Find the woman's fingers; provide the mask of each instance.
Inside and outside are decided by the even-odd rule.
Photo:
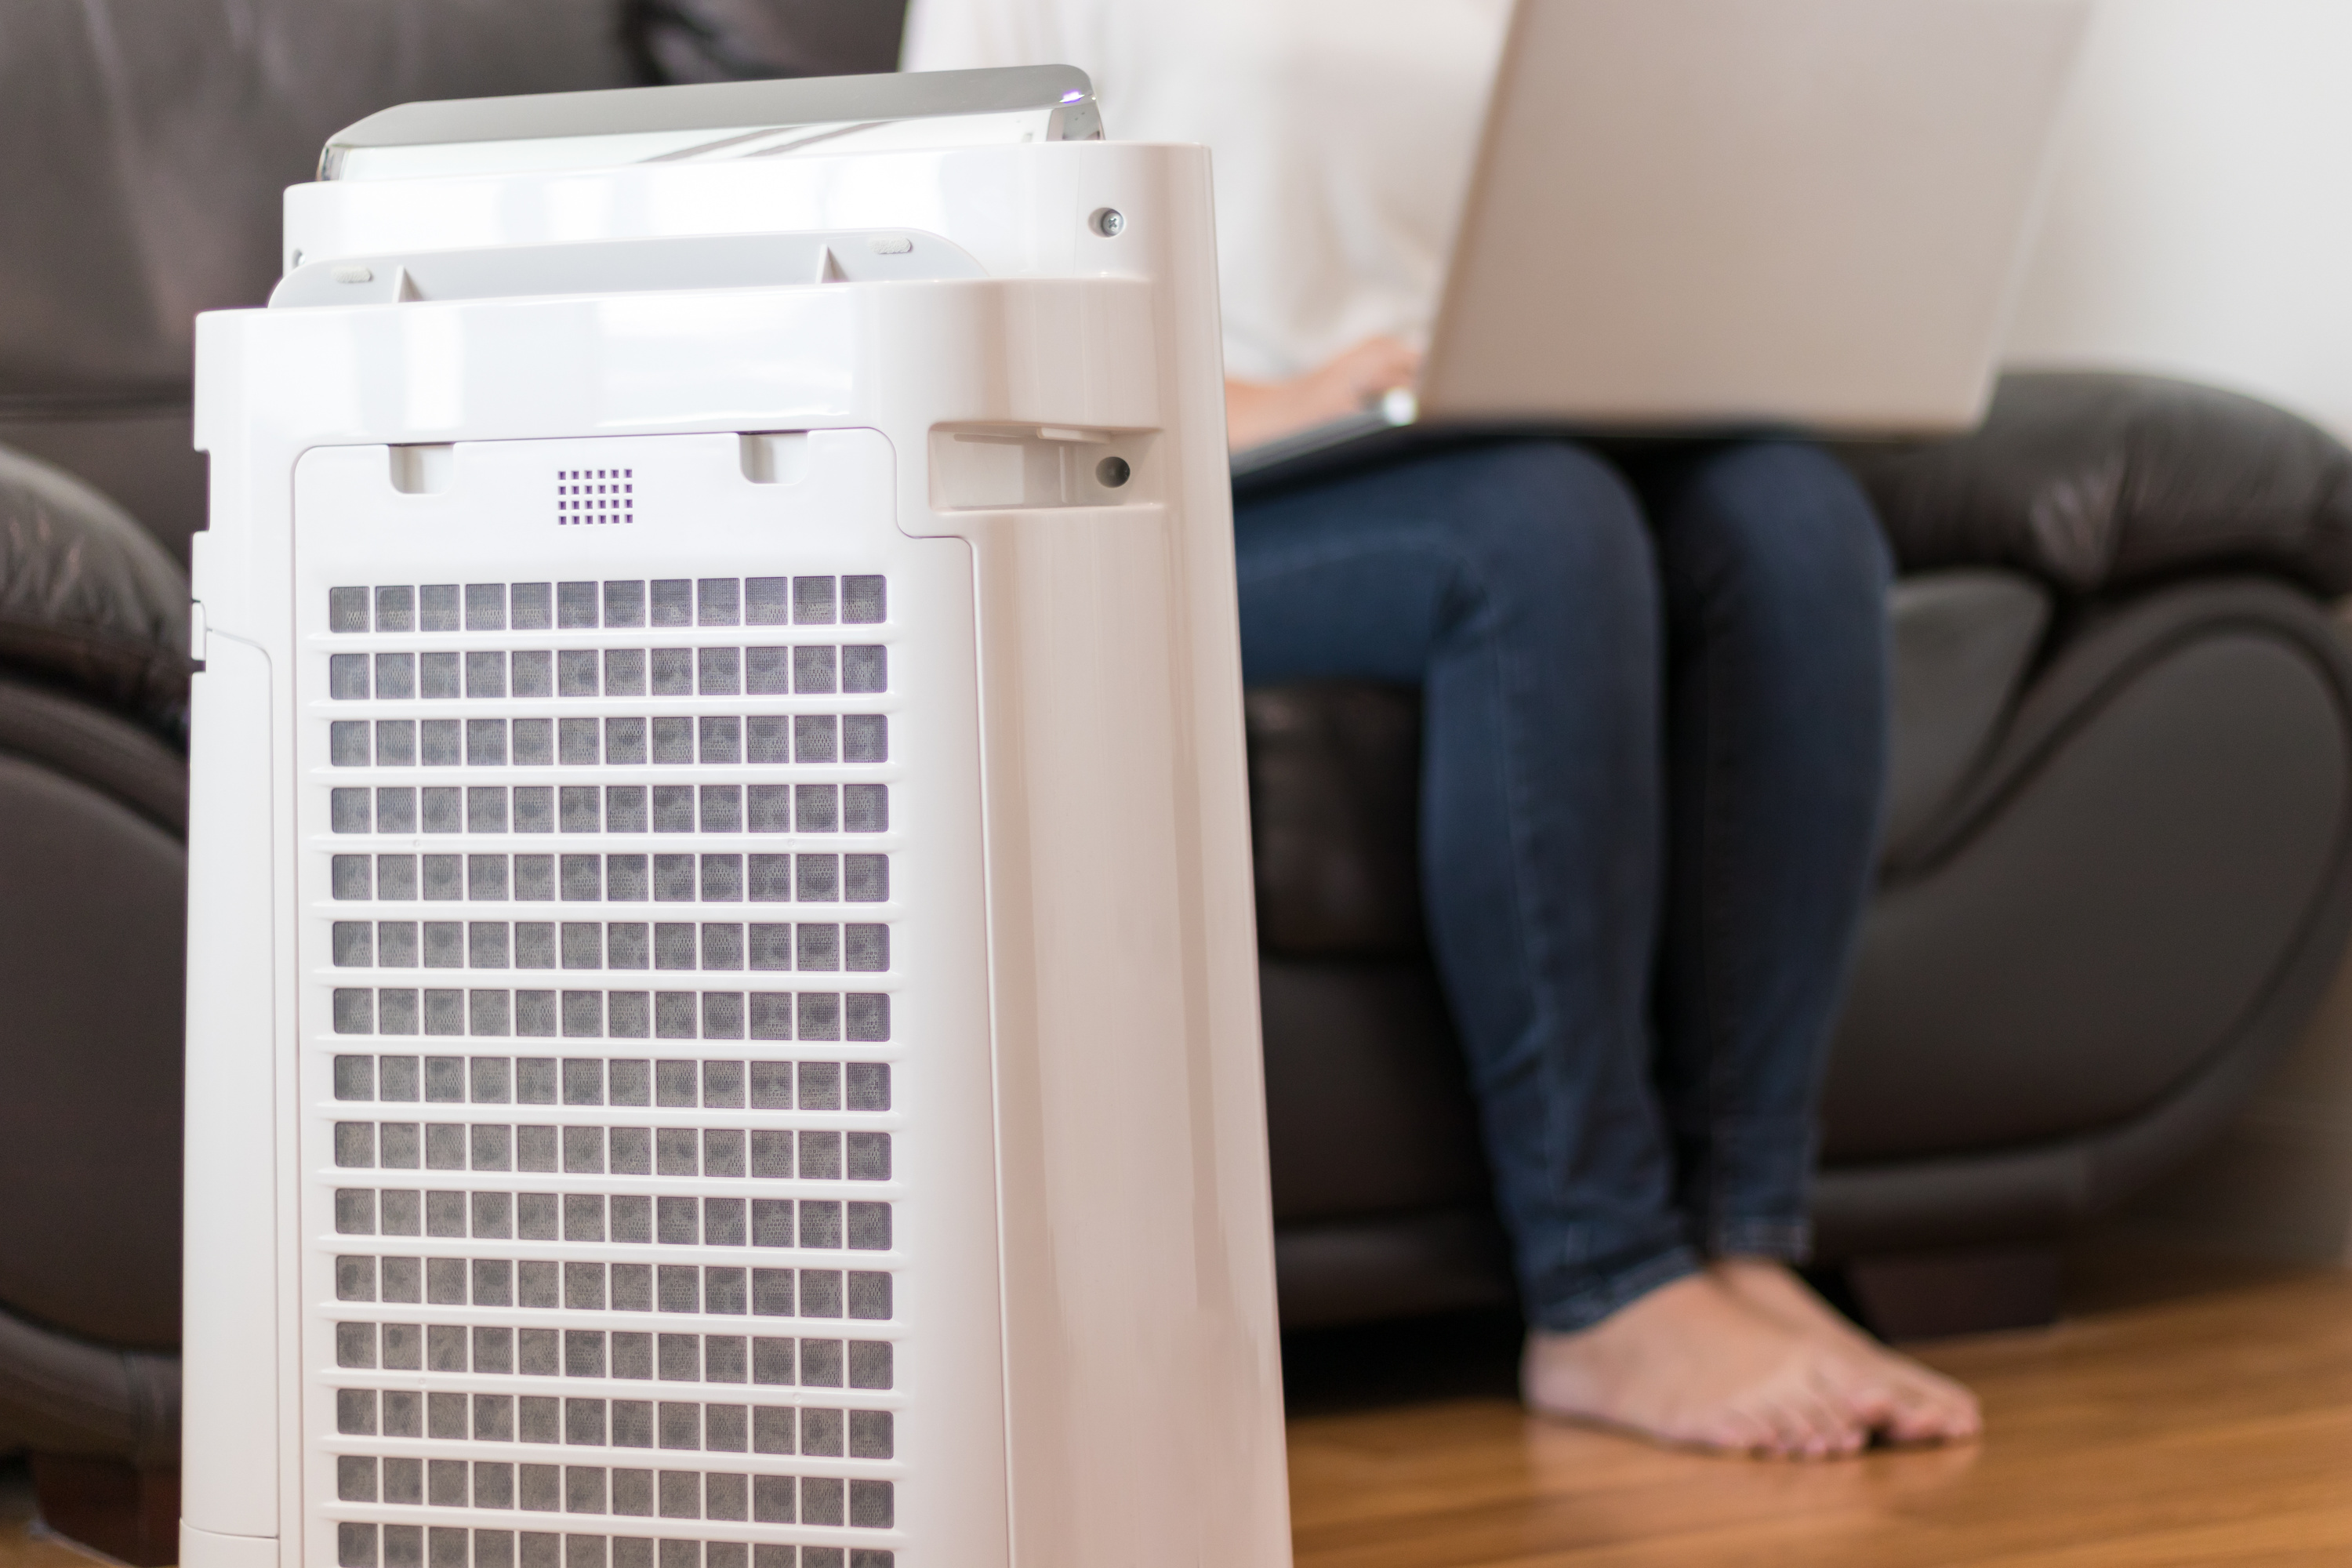
[[[1413,384],[1422,359],[1417,351],[1392,337],[1374,337],[1359,343],[1307,374],[1282,382],[1226,381],[1229,445],[1241,449],[1355,413],[1387,392]]]

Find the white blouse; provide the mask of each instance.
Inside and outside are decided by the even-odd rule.
[[[1307,372],[1365,337],[1386,332],[1425,345],[1509,12],[1509,0],[913,0],[901,59],[905,69],[944,69],[1050,63],[1076,64],[1094,79],[1108,134],[1118,139],[1206,142],[1213,150],[1228,374],[1244,379],[1276,380]]]

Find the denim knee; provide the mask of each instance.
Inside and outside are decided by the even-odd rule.
[[[1559,440],[1526,440],[1474,447],[1436,460],[1448,491],[1447,531],[1476,581],[1468,586],[1506,619],[1519,605],[1542,616],[1557,616],[1593,595],[1610,595],[1617,605],[1654,600],[1654,570],[1639,500],[1617,470],[1585,449]]]
[[[1774,440],[1727,447],[1693,464],[1660,506],[1656,521],[1663,549],[1673,564],[1684,564],[1710,576],[1726,573],[1758,590],[1756,597],[1789,615],[1808,616],[1864,602],[1875,607],[1893,574],[1890,552],[1867,497],[1844,467],[1816,447]]]

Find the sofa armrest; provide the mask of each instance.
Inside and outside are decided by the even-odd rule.
[[[76,690],[178,742],[184,741],[189,687],[189,584],[174,561],[127,514],[89,487],[56,468],[0,446],[0,670]]]
[[[1968,436],[1932,445],[1901,447],[1850,443],[1840,453],[1872,493],[1903,571],[2003,565],[2038,578],[2063,595],[2086,595],[2192,573],[2252,570],[2285,577],[2328,599],[2352,591],[2352,451],[2310,422],[2255,399],[2182,381],[2138,374],[2032,372],[2004,376],[1983,426]]]

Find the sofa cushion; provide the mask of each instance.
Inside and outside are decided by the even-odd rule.
[[[2002,725],[2038,650],[2050,617],[2050,598],[2042,587],[2016,573],[1980,569],[1923,574],[1897,581],[1890,595],[1889,615],[1893,646],[1893,743],[1881,843],[1887,857],[1898,857],[1905,844],[1934,823],[1939,806],[1952,799]]]
[[[120,508],[65,472],[0,447],[0,664],[19,676],[33,676],[107,703],[178,739],[184,734],[190,671],[188,584],[176,563]]]
[[[278,275],[281,190],[313,176],[323,139],[365,114],[409,100],[616,87],[632,81],[614,0],[9,0],[0,29],[0,148],[6,149],[6,221],[0,224],[0,408],[21,413],[148,407],[185,398],[196,311],[262,302]]]
[[[1251,689],[1244,700],[1260,944],[1265,951],[1303,956],[1410,953],[1423,947],[1417,859],[1421,699],[1412,689],[1362,682],[1318,681]]]
[[[2070,595],[2086,595],[2189,573],[2249,568],[2285,576],[2329,598],[2352,590],[2352,452],[2310,422],[2258,400],[2183,381],[2132,374],[2044,373],[2004,376],[1983,426],[1962,438],[1907,449],[1849,445],[1843,453],[1872,494],[1904,571],[1998,564],[2027,573]]]
[[[904,0],[635,0],[628,8],[626,29],[652,79],[677,83],[887,72],[897,68],[905,6]]]

